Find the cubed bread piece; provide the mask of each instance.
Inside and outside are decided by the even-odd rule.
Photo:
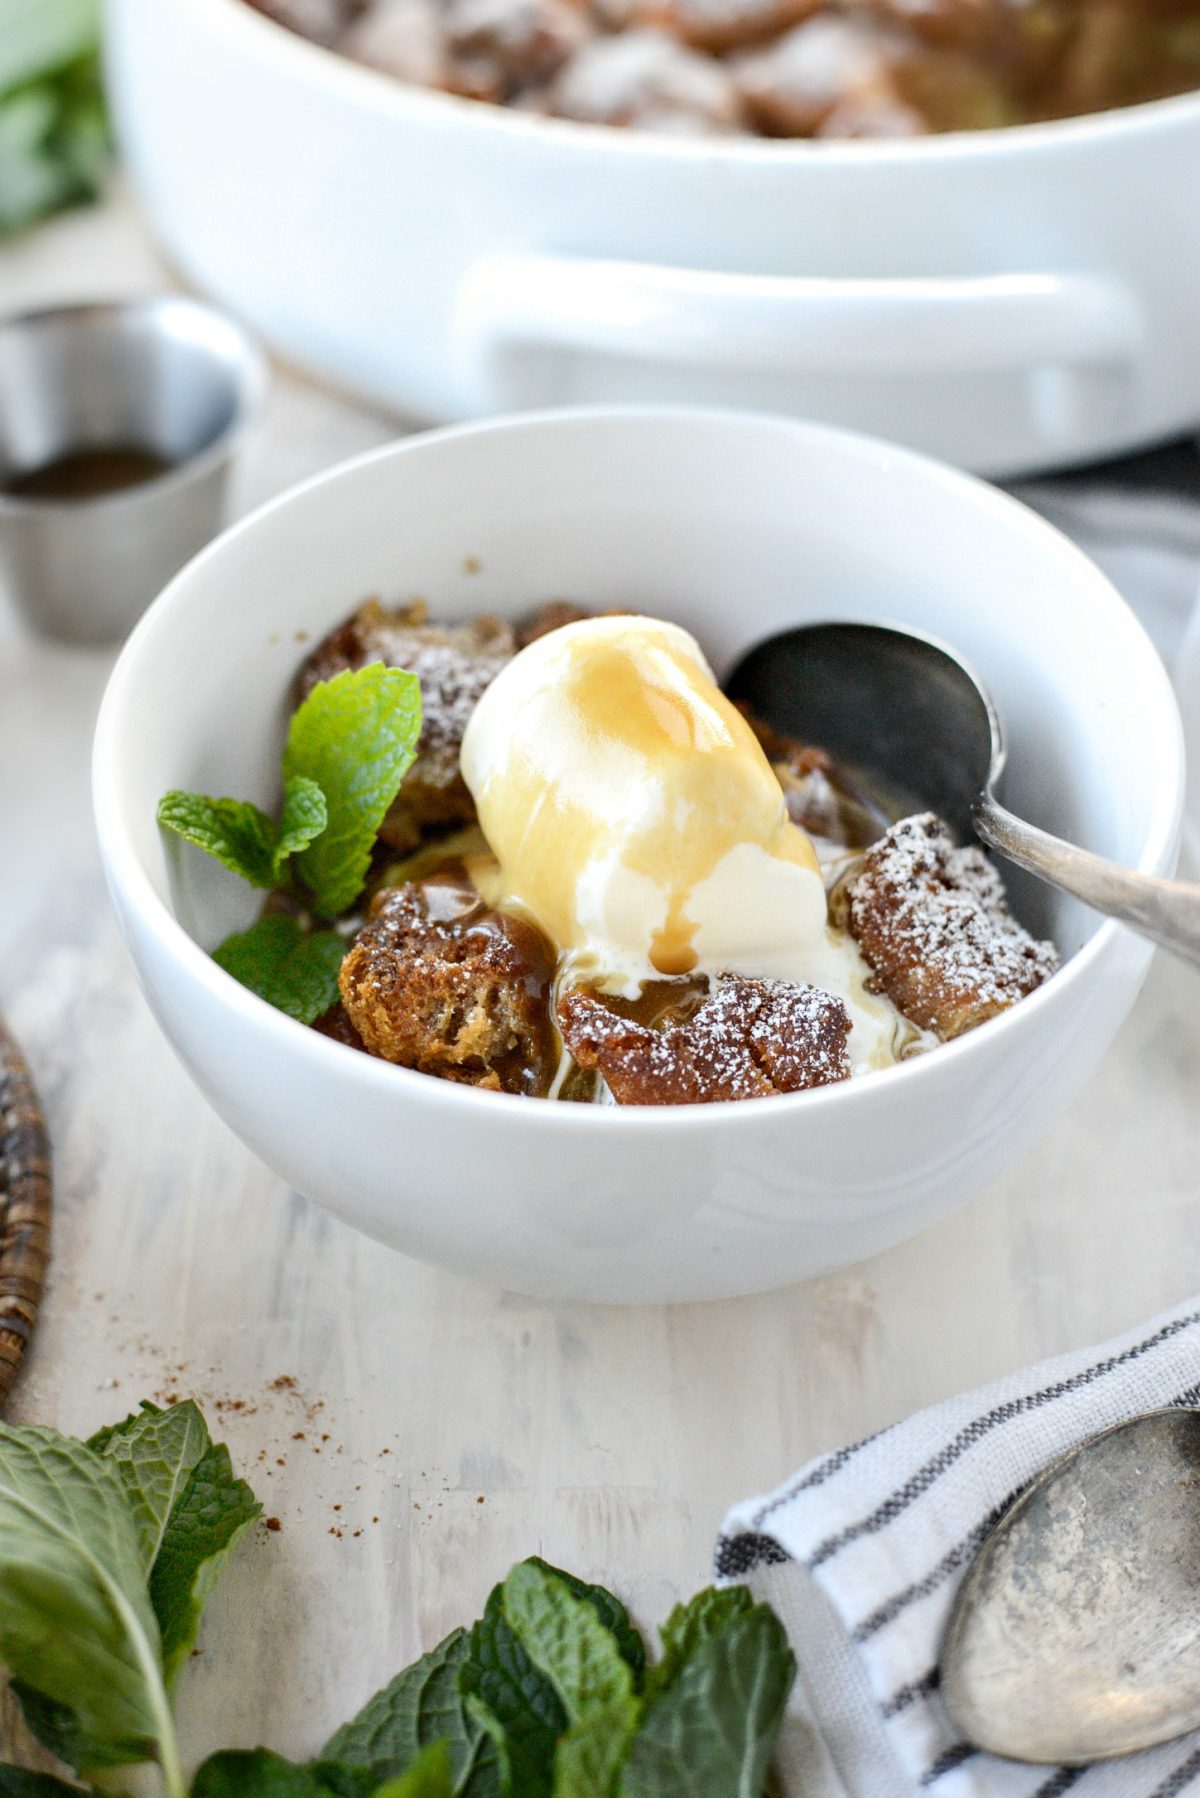
[[[351,25],[338,47],[348,57],[403,81],[431,88],[443,87],[449,79],[450,65],[443,10],[438,0],[379,0]]]
[[[333,1040],[361,1051],[365,1051],[365,1045],[350,1019],[343,1005],[339,1001],[313,1021],[311,1028]]]
[[[327,46],[332,47],[357,12],[358,0],[247,0],[253,8],[278,23],[304,37]]]
[[[429,624],[423,603],[393,610],[373,599],[322,641],[306,660],[297,679],[295,697],[298,704],[318,682],[376,661],[416,673],[421,685],[423,725],[416,759],[380,830],[380,840],[403,855],[417,846],[426,832],[469,823],[475,819],[474,804],[462,778],[459,761],[463,732],[479,697],[516,650],[511,627],[499,618],[484,615],[464,625],[443,627]]]
[[[519,622],[517,628],[517,645],[522,649],[541,637],[567,625],[585,620],[595,614],[571,601],[561,599],[544,602]]]
[[[850,1071],[846,1045],[851,1023],[843,1002],[833,995],[808,985],[727,976],[684,1024],[655,1031],[614,1012],[598,996],[579,988],[560,996],[558,1018],[565,1043],[579,1066],[600,1071],[618,1105],[662,1105],[748,1099],[798,1091],[847,1078]]]
[[[695,134],[726,134],[742,129],[743,114],[730,72],[725,66],[685,45],[658,29],[632,29],[613,36],[601,37],[584,47],[563,69],[548,93],[549,110],[556,115],[585,122],[634,127],[668,133]]]
[[[901,820],[867,853],[847,895],[847,922],[880,988],[906,1017],[946,1041],[958,1036],[1011,1007],[1045,981],[1060,965],[1054,945],[1035,940],[1011,914],[999,874],[979,847],[956,847],[945,824],[930,812]]]
[[[1036,12],[1062,11],[1062,6],[1048,8],[1039,0],[973,0],[845,0],[849,10],[914,35],[927,43],[984,53],[995,59],[1011,52],[1018,43],[1026,15]]]
[[[341,968],[340,986],[345,1012],[370,1053],[399,1065],[445,1079],[511,1093],[541,1095],[548,1090],[560,1056],[549,1010],[555,953],[534,926],[485,907],[467,881],[432,880],[380,891]]]
[[[767,41],[822,10],[826,0],[628,0],[631,24],[659,28],[693,48],[720,55]]]
[[[735,68],[739,90],[753,125],[762,134],[784,137],[882,135],[869,128],[867,120],[891,120],[891,128],[906,136],[922,131],[922,122],[907,104],[898,84],[897,65],[904,57],[889,33],[870,23],[824,13],[795,27],[779,40],[739,60]]]
[[[547,83],[595,33],[589,9],[577,0],[447,0],[445,15],[452,52],[468,66],[481,64],[494,69],[498,85],[510,96]]]

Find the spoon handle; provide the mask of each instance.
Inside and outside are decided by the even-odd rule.
[[[1113,917],[1192,964],[1200,967],[1200,887],[1135,873],[1093,853],[1060,840],[1009,812],[989,794],[984,795],[974,811],[976,832],[985,843],[1036,876],[1108,916]]]

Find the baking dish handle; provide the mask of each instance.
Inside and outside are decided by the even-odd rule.
[[[1106,376],[1109,402],[1138,349],[1142,331],[1138,308],[1123,286],[1088,272],[928,277],[849,277],[750,275],[600,259],[515,255],[487,260],[472,271],[462,288],[457,323],[463,382],[477,410],[509,408],[529,400],[530,350],[588,352],[732,373],[916,375],[1022,371]],[[1048,390],[1040,403],[1050,412],[1077,409]]]

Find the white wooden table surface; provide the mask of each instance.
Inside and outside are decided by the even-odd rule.
[[[200,1654],[184,1677],[179,1710],[186,1757],[259,1742],[304,1754],[415,1652],[478,1611],[491,1582],[532,1551],[618,1587],[645,1624],[706,1579],[715,1532],[730,1501],[775,1483],[812,1453],[1033,1359],[1104,1337],[1200,1287],[1200,979],[1160,960],[1133,1018],[1085,1094],[1004,1182],[925,1235],[874,1261],[789,1292],[706,1306],[626,1310],[540,1304],[432,1271],[365,1241],[288,1192],[225,1130],[174,1062],[137,992],[115,937],[94,848],[87,791],[88,737],[111,656],[36,643],[23,633],[0,598],[0,1004],[25,1047],[47,1109],[56,1151],[56,1254],[40,1334],[10,1414],[83,1433],[151,1395],[195,1393],[281,1527],[256,1532],[209,1611]],[[123,200],[0,249],[0,313],[62,297],[148,289],[165,280],[130,208]],[[243,505],[393,433],[396,426],[281,375],[240,496]]]

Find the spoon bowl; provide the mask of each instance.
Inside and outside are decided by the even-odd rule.
[[[953,1719],[972,1744],[1005,1757],[1038,1764],[1083,1765],[1156,1746],[1200,1726],[1200,1411],[1174,1409],[1149,1412],[1087,1439],[1048,1469],[1012,1504],[990,1534],[959,1591],[941,1653],[941,1691]]]
[[[1032,874],[1195,964],[1200,966],[1200,888],[1135,873],[1021,820],[1001,804],[997,794],[1007,755],[1003,721],[993,698],[968,663],[935,639],[885,625],[830,622],[792,628],[760,642],[738,662],[726,682],[726,692],[778,731],[821,746],[850,767],[874,777],[942,817],[961,842],[974,836]]]
[[[981,791],[999,779],[1006,754],[999,715],[975,673],[946,646],[925,635],[879,625],[820,623],[791,629],[755,646],[738,663],[726,683],[726,692],[783,733],[822,745],[840,762],[877,778],[943,818],[961,841],[974,833],[973,813]]]

